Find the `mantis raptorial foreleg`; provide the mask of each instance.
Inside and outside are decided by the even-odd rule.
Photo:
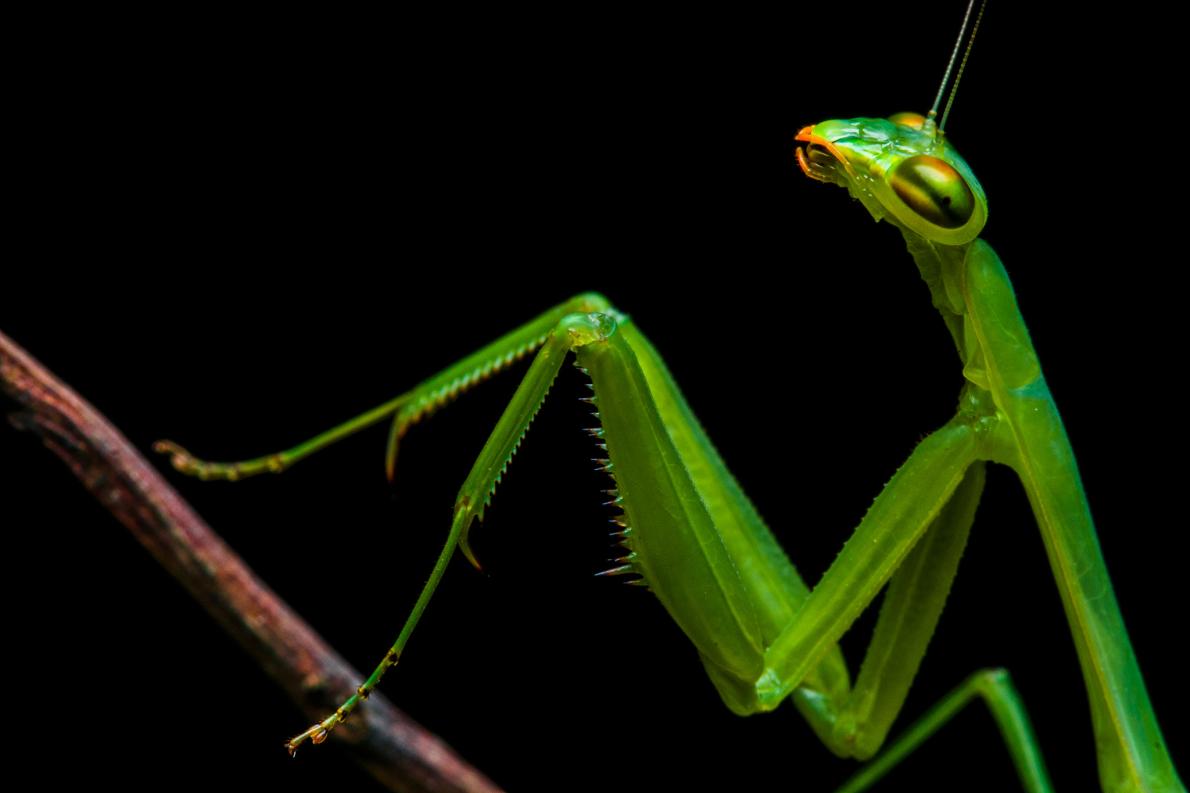
[[[755,515],[713,451],[655,351],[633,325],[598,295],[582,295],[564,303],[434,377],[390,405],[434,407],[527,348],[538,348],[533,362],[459,492],[448,538],[430,577],[393,646],[358,691],[335,712],[289,742],[291,752],[307,739],[320,742],[365,699],[399,657],[441,578],[457,544],[474,563],[466,541],[468,527],[479,517],[570,351],[593,380],[593,403],[602,426],[592,430],[610,454],[602,466],[617,479],[611,499],[633,513],[621,521],[623,538],[633,549],[610,574],[641,574],[702,652],[707,671],[730,705],[740,713],[771,709],[790,695],[823,742],[839,755],[866,758],[876,753],[901,708],[942,609],[970,529],[985,477],[977,457],[980,417],[970,410],[922,441],[873,506],[821,586],[810,594],[790,566],[767,568],[759,560],[779,553],[762,524],[735,535],[711,524],[705,530],[740,563],[753,556],[751,575],[785,592],[786,601],[767,604],[770,614],[748,618],[731,628],[740,610],[764,612],[766,603],[745,594],[753,582],[731,580],[740,573],[681,536],[710,516],[689,503],[692,492],[719,504],[719,518],[730,522]],[[838,637],[891,577],[891,585],[856,687],[852,689],[834,638],[803,647],[760,646],[747,635],[758,627],[779,642],[776,626],[818,615],[818,635]],[[983,694],[997,712],[1024,713],[1005,676],[983,674],[939,706],[936,715],[891,748],[894,760],[947,720],[973,694]],[[997,719],[1030,790],[1049,790],[1026,719]],[[176,465],[231,477],[244,474],[246,465],[201,463],[177,449]],[[883,760],[862,777],[861,790],[892,764]],[[650,499],[634,499],[628,483],[648,483]],[[373,411],[343,425],[352,429],[382,417]],[[637,554],[670,559],[658,567],[647,566]],[[798,677],[782,677],[775,671],[792,664]],[[689,422],[682,426],[663,416],[685,415]],[[725,632],[738,634],[733,647],[722,640]],[[650,536],[633,534],[638,519]],[[684,512],[689,522],[664,517]],[[342,429],[318,437],[338,438]],[[842,612],[820,604],[844,605]],[[750,669],[751,683],[739,675]]]

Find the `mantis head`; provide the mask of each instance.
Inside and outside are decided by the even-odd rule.
[[[878,220],[885,219],[931,241],[949,245],[963,245],[976,238],[987,220],[986,195],[972,172],[931,119],[914,113],[899,113],[887,119],[865,118],[825,121],[802,129],[794,139],[805,144],[797,149],[797,161],[805,174],[814,179],[846,187]]]

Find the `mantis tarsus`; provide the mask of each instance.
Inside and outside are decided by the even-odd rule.
[[[881,263],[886,266],[901,269],[899,276],[911,282],[916,279],[897,242],[890,236],[885,228],[883,235],[873,231],[873,235],[878,237],[882,256]],[[805,224],[809,222],[818,223],[818,216],[809,214],[803,207],[796,218],[791,218],[788,224],[790,233],[790,242],[791,250],[806,250],[811,243],[806,237]],[[648,307],[629,297],[619,297],[613,290],[613,296],[617,296],[618,301],[627,308],[631,309],[645,327],[655,336],[659,335],[658,331],[653,329],[654,323],[649,320]],[[1025,261],[1021,254],[1011,255],[1002,251],[1008,264],[1014,274],[1032,265],[1032,262]],[[694,386],[690,384],[690,377],[684,375],[680,381],[687,386],[691,398],[695,400],[696,408],[701,413],[705,412],[699,401],[699,397]],[[1021,298],[1026,302],[1026,319],[1032,323],[1036,334],[1035,313],[1040,313],[1030,311],[1030,295],[1022,288]],[[847,211],[842,202],[820,194],[826,191],[820,190],[814,194],[814,201],[828,201],[835,200],[836,204],[835,209]],[[904,310],[930,314],[929,310],[920,304],[907,302]],[[1043,336],[1038,340],[1043,346],[1042,358],[1047,368],[1060,364],[1047,358],[1044,347],[1046,343],[1045,337]],[[414,464],[416,450],[409,452],[404,471],[407,475],[409,470]],[[978,564],[978,557],[971,557],[964,564],[964,573],[960,573],[960,580],[970,567]],[[411,565],[404,574],[416,578],[419,574],[419,568],[415,563]],[[940,390],[936,392],[940,401],[949,399],[952,389]],[[1066,407],[1069,402],[1073,401],[1073,397],[1067,399],[1060,389],[1058,396],[1060,406]],[[773,422],[782,425],[788,424],[786,418],[781,416],[778,412],[774,411]],[[496,510],[493,514],[496,518],[503,512],[510,511],[515,508],[508,506],[502,506],[498,504]],[[763,493],[759,492],[759,488],[750,485],[747,490],[758,498],[764,498]],[[662,346],[662,350],[668,354],[675,342],[657,342]],[[929,317],[931,324],[931,331],[935,333],[940,332],[936,325],[937,321],[936,317]],[[964,152],[970,157],[976,157],[977,153],[969,147],[964,147]],[[953,362],[948,358],[940,360],[939,367],[942,368]],[[400,351],[400,344],[395,341],[389,345],[393,351]],[[898,96],[891,109],[895,109],[904,103]],[[993,207],[999,207],[1003,205],[997,203],[997,194],[992,194]],[[847,99],[846,106],[860,109],[858,103],[854,103]],[[798,122],[810,120],[800,113],[794,121]],[[837,97],[845,91],[841,87],[831,91]],[[915,429],[925,432],[929,427],[923,423]],[[742,326],[737,325],[730,329],[724,329],[724,335]],[[361,658],[366,660],[368,653],[366,649],[361,651]],[[1080,441],[1080,437],[1076,431],[1075,436],[1076,449]],[[780,519],[772,515],[771,522],[780,523]],[[383,618],[378,615],[372,615],[372,622]],[[847,355],[855,357],[856,353],[852,350],[848,350]],[[719,438],[721,433],[712,432],[712,437]],[[1148,669],[1148,663],[1142,655],[1142,662]],[[890,93],[890,89],[886,88],[881,90],[885,94]],[[805,751],[819,751],[816,746]],[[871,494],[865,494],[860,497],[866,500]],[[515,470],[512,478],[513,482],[517,481]],[[957,675],[967,670],[954,670]],[[541,441],[531,437],[530,443]],[[858,210],[853,207],[849,210],[856,213]],[[839,525],[837,530],[842,531],[843,527]],[[419,527],[419,531],[430,531]],[[427,361],[426,366],[430,366],[433,364]],[[1095,494],[1092,490],[1092,498],[1095,499]],[[922,295],[917,295],[919,302]],[[1126,590],[1122,594],[1127,597]],[[994,209],[993,215],[999,210]],[[771,355],[765,357],[771,360]],[[1109,566],[1112,561],[1109,557]],[[988,46],[985,41],[984,48]],[[519,317],[513,319],[514,323]],[[510,525],[516,525],[515,521]],[[918,283],[913,286],[919,287]],[[561,297],[561,293],[556,296]],[[804,747],[795,747],[799,749]],[[1081,716],[1081,712],[1077,715]]]

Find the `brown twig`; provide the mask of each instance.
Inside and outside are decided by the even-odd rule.
[[[0,332],[0,386],[27,409],[12,418],[18,427],[35,431],[89,489],[186,588],[226,630],[239,641],[313,721],[325,715],[354,690],[361,677],[259,579],[103,416]],[[499,789],[437,739],[376,694],[332,735],[350,748],[371,774],[393,790],[441,793],[499,793]]]

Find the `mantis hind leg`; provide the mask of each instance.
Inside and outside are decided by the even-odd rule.
[[[824,644],[835,641],[887,580],[889,584],[874,634],[853,690],[817,693],[801,685],[788,692],[822,741],[838,755],[867,759],[878,751],[902,707],[942,611],[967,540],[984,483],[984,463],[977,459],[977,436],[961,416],[922,442],[879,497],[837,560],[816,587],[789,629],[770,646],[766,659],[770,670],[780,670],[783,683],[772,692],[775,696],[802,681]],[[866,789],[976,696],[981,696],[993,711],[1025,787],[1032,793],[1047,793],[1051,789],[1037,745],[1020,700],[1003,672],[977,673],[896,740],[889,750],[842,788],[850,793]]]
[[[1015,764],[1019,776],[1027,793],[1053,793],[1023,702],[1005,669],[989,669],[976,672],[936,704],[893,742],[888,748],[851,778],[835,793],[859,793],[870,787],[975,698],[982,698],[992,713]]]
[[[881,746],[900,711],[943,608],[969,534],[984,483],[984,462],[973,463],[941,512],[890,580],[873,638],[855,686],[845,704],[842,717],[835,720],[834,740],[843,742],[859,758],[871,757]],[[836,792],[855,793],[866,790],[976,698],[984,700],[993,716],[1027,793],[1052,793],[1052,788],[1026,709],[1006,670],[989,668],[975,673],[931,708]]]

